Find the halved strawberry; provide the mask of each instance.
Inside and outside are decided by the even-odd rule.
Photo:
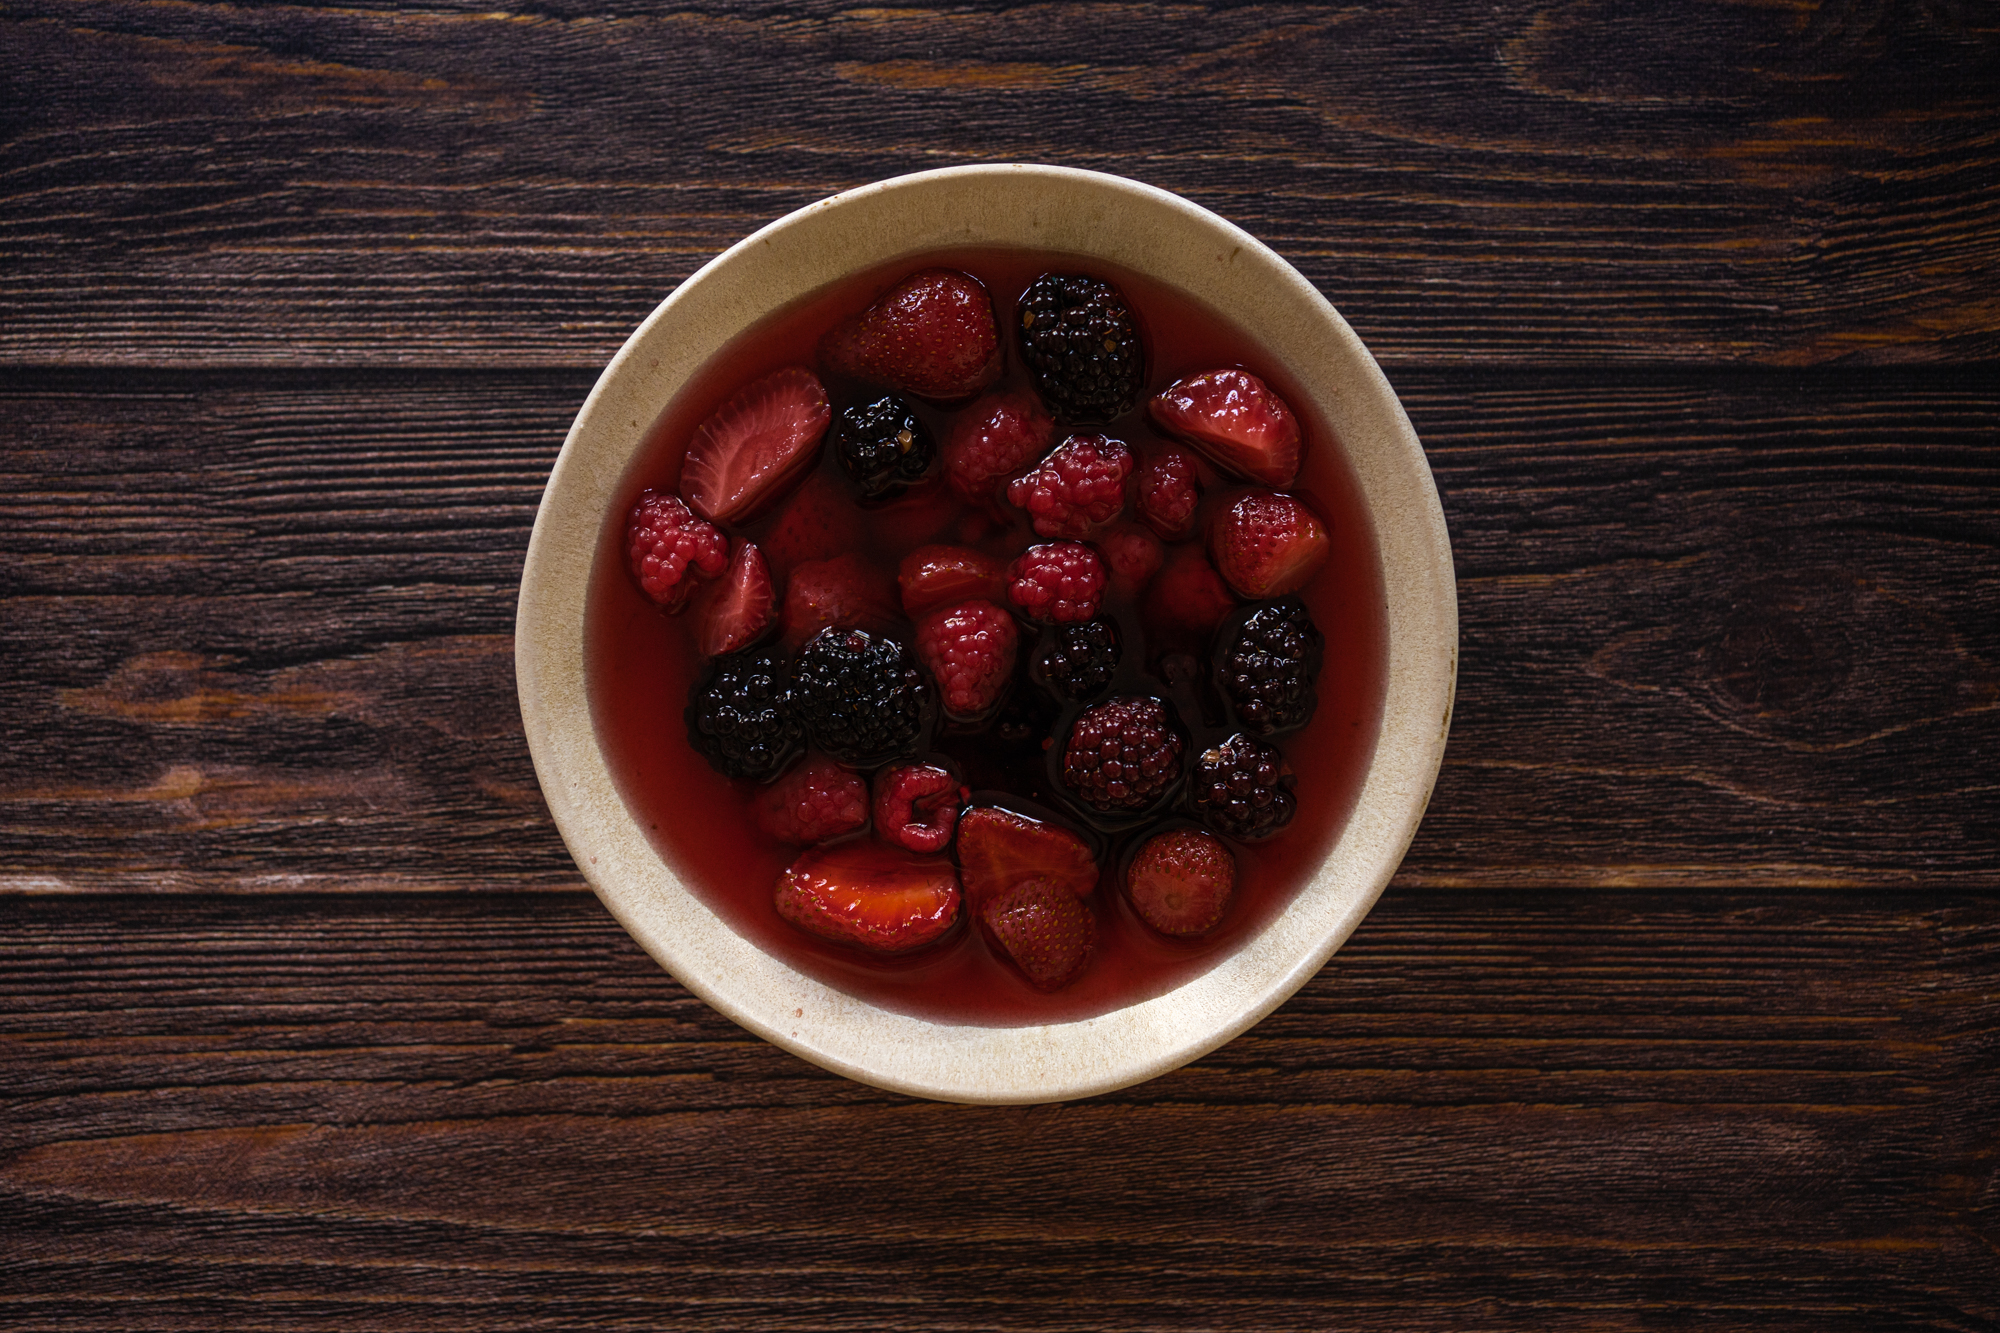
[[[967,547],[944,545],[926,545],[909,552],[899,564],[898,581],[904,611],[913,618],[937,607],[974,599],[998,602],[1004,600],[1004,567],[999,560]]]
[[[776,886],[774,904],[779,915],[795,926],[824,939],[878,953],[902,953],[928,945],[943,937],[958,920],[962,899],[958,876],[947,856],[921,856],[864,839],[808,850],[781,875]]]
[[[1040,880],[1061,886],[1076,898],[1086,897],[1095,890],[1100,872],[1089,845],[1074,831],[994,806],[979,806],[964,810],[959,818],[957,852],[966,894],[977,911],[1009,889],[1029,880]]]
[[[773,622],[776,611],[773,585],[765,558],[756,543],[741,542],[727,570],[703,609],[697,647],[704,657],[713,657],[736,651],[757,640]]]
[[[1150,413],[1157,424],[1236,476],[1274,488],[1289,487],[1297,477],[1302,447],[1299,423],[1285,402],[1259,378],[1241,369],[1218,369],[1183,378],[1150,401]]]
[[[761,543],[775,576],[781,578],[802,562],[823,560],[858,549],[866,535],[868,521],[853,502],[849,486],[822,468],[811,473],[776,513]]]
[[[827,560],[802,563],[792,571],[787,582],[780,619],[780,637],[787,649],[794,652],[812,637],[831,625],[878,633],[893,626],[899,618],[895,586],[885,573],[858,555],[850,553]]]
[[[832,417],[827,395],[817,376],[802,366],[784,367],[740,389],[695,431],[684,462],[678,491],[696,513],[714,523],[740,523],[776,499],[813,464]]]
[[[1083,902],[1060,885],[1044,878],[1025,880],[991,899],[979,913],[979,922],[985,934],[1018,966],[1031,985],[1042,991],[1059,990],[1079,977],[1089,962],[1095,938],[1095,918]]]
[[[993,383],[1002,369],[998,333],[990,295],[977,278],[949,269],[926,269],[909,276],[866,309],[835,326],[819,341],[819,357],[827,371],[935,400],[950,401],[969,397]]]
[[[1235,592],[1249,601],[1276,598],[1303,588],[1324,564],[1331,550],[1327,526],[1311,508],[1294,496],[1256,490],[1240,497],[1212,517],[1207,542],[1217,571]]]

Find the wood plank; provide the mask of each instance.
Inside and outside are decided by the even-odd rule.
[[[1790,1329],[1979,1329],[2000,1317],[1992,1280],[2000,908],[1953,896],[1488,894],[1392,891],[1328,968],[1268,1021],[1194,1066],[1116,1095],[1067,1106],[995,1109],[923,1105],[840,1080],[746,1036],[660,974],[593,902],[573,897],[54,898],[13,902],[0,954],[0,1322],[12,1327],[196,1326],[421,1328],[531,1322],[799,1327],[1319,1327],[1648,1328],[1697,1322]]]
[[[1464,885],[1991,887],[2000,832],[1990,756],[2000,743],[2000,460],[1991,447],[1994,391],[1965,377],[1907,372],[1607,377],[1489,371],[1406,375],[1401,391],[1431,454],[1457,549],[1462,631],[1461,683],[1446,768],[1401,882]],[[8,412],[0,497],[0,724],[16,759],[0,782],[0,886],[14,891],[548,888],[579,883],[539,797],[515,710],[510,659],[514,590],[540,486],[589,376],[506,373],[232,377],[23,372],[0,384]]]
[[[787,7],[782,21],[726,4],[545,6],[530,16],[453,3],[406,9],[24,0],[0,16],[11,79],[0,91],[0,248],[0,364],[599,366],[652,306],[705,260],[759,225],[831,192],[905,171],[994,160],[1048,161],[1116,172],[1178,191],[1236,221],[1292,259],[1392,364],[1969,362],[2000,356],[1992,276],[2000,256],[2000,37],[1977,6],[1699,5],[1647,12],[1601,3],[1187,6]]]

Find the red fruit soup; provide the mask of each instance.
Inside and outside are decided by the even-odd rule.
[[[1230,956],[1284,908],[1320,861],[1349,817],[1376,745],[1386,676],[1386,603],[1375,536],[1356,482],[1327,426],[1253,338],[1185,295],[1097,260],[1011,250],[927,254],[853,277],[780,311],[715,355],[654,424],[601,530],[586,609],[587,669],[593,726],[628,809],[684,883],[740,935],[823,984],[887,1009],[939,1022],[1007,1026],[1081,1019],[1165,993]],[[1030,386],[1014,337],[1016,297],[1043,271],[1089,273],[1119,286],[1146,342],[1145,397],[1201,370],[1239,366],[1262,378],[1301,415],[1306,450],[1294,493],[1325,519],[1332,549],[1322,569],[1299,593],[1327,641],[1312,722],[1273,741],[1296,775],[1297,814],[1282,832],[1263,842],[1232,841],[1238,885],[1220,925],[1196,939],[1171,939],[1144,924],[1120,890],[1124,864],[1148,833],[1189,821],[1176,815],[1113,834],[1090,833],[1103,873],[1087,904],[1096,921],[1096,949],[1081,977],[1055,993],[1040,992],[991,947],[969,915],[944,941],[907,956],[875,956],[815,939],[778,917],[773,889],[804,849],[775,839],[759,825],[760,785],[723,778],[689,745],[683,713],[701,671],[698,612],[668,617],[650,602],[625,568],[624,519],[643,490],[674,491],[693,431],[742,386],[787,364],[812,365],[820,336],[914,271],[937,265],[977,276],[992,294],[1006,363],[997,390]],[[762,545],[781,592],[794,565],[839,556],[859,557],[893,590],[899,560],[917,547],[938,542],[971,547],[1004,564],[1037,541],[1025,512],[973,513],[932,470],[931,478],[890,503],[864,508],[828,448],[790,496],[732,532]],[[1126,647],[1113,694],[1154,694],[1175,704],[1196,754],[1229,734],[1188,669],[1201,659],[1201,646],[1148,635],[1144,585],[1115,578],[1100,615],[1116,619]],[[930,753],[950,759],[980,801],[1065,813],[1039,757],[985,735],[941,728]],[[1109,425],[1059,426],[1056,443],[1074,430],[1105,434],[1143,454],[1168,442],[1147,417],[1145,400]],[[1200,537],[1212,512],[1244,488],[1202,463],[1205,491],[1193,540],[1166,549],[1165,564]],[[835,413],[885,391],[826,376]],[[909,400],[940,444],[948,435],[952,410]],[[905,619],[887,631],[909,643],[914,629]],[[1036,629],[1023,625],[1021,655],[1032,652]]]

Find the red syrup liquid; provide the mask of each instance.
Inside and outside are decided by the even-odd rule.
[[[909,258],[831,286],[769,317],[711,358],[654,425],[603,522],[586,607],[587,673],[593,725],[628,809],[682,880],[740,936],[825,985],[889,1010],[940,1022],[999,1027],[1083,1019],[1167,993],[1230,956],[1281,912],[1323,857],[1351,814],[1378,737],[1386,671],[1386,603],[1375,536],[1356,481],[1326,425],[1303,410],[1307,400],[1247,335],[1206,307],[1148,278],[1091,259],[984,248]],[[756,785],[723,779],[688,743],[682,711],[702,664],[694,647],[695,613],[669,618],[648,602],[626,569],[622,546],[625,517],[643,489],[674,490],[693,430],[739,387],[785,364],[816,365],[813,350],[821,333],[918,268],[953,267],[980,277],[993,296],[1008,361],[998,389],[1030,383],[1012,341],[1017,295],[1042,271],[1089,272],[1117,283],[1134,309],[1147,345],[1148,398],[1188,373],[1239,365],[1264,378],[1300,415],[1306,444],[1295,492],[1329,522],[1331,559],[1301,595],[1328,641],[1315,715],[1306,728],[1275,740],[1297,775],[1298,814],[1284,831],[1260,843],[1226,839],[1239,863],[1236,893],[1221,924],[1195,941],[1165,938],[1141,922],[1119,888],[1122,866],[1143,839],[1171,817],[1111,836],[1090,833],[1103,871],[1092,901],[1098,932],[1094,956],[1081,979],[1053,995],[1039,992],[989,946],[967,913],[946,940],[911,955],[885,958],[820,941],[783,921],[772,906],[775,881],[802,849],[770,839],[755,819]],[[974,545],[1006,561],[1036,540],[1023,514],[1009,527],[964,540],[966,508],[934,477],[900,502],[860,512],[858,550],[893,575],[903,553],[930,542]],[[981,735],[953,736],[942,727],[933,748],[956,762],[980,801],[1000,788],[1084,827],[1052,793],[1043,759]],[[1111,694],[1156,694],[1175,703],[1196,754],[1230,733],[1206,724],[1194,687],[1172,687],[1147,670],[1149,653],[1134,598],[1110,595],[1099,613],[1119,620],[1125,656]],[[1089,426],[1143,451],[1166,439],[1154,426],[1141,406],[1108,426]],[[804,483],[854,494],[828,449]],[[824,376],[836,412],[882,392]],[[1200,536],[1218,499],[1236,488],[1204,465]],[[953,414],[911,399],[941,445]],[[735,534],[761,541],[774,520],[766,515]],[[1038,631],[1023,625],[1022,660],[1035,651]]]

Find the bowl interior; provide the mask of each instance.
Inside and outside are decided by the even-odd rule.
[[[958,168],[895,179],[821,201],[750,236],[684,283],[636,332],[603,373],[571,430],[542,501],[524,572],[517,625],[517,672],[526,734],[552,814],[585,876],[632,936],[691,990],[742,1025],[812,1061],[873,1085],[929,1097],[974,1102],[1050,1101],[1089,1095],[1146,1079],[1194,1058],[1258,1021],[1323,964],[1378,897],[1412,836],[1441,759],[1455,672],[1456,612],[1448,543],[1434,486],[1417,440],[1378,367],[1336,312],[1290,267],[1244,232],[1177,197],[1119,178],[1044,166]],[[1351,814],[1317,871],[1274,919],[1202,975],[1165,994],[1085,1019],[1007,1028],[945,1023],[887,1011],[803,974],[739,936],[674,875],[625,807],[592,725],[586,681],[584,612],[593,561],[622,481],[668,403],[713,354],[773,311],[855,272],[911,255],[967,247],[1019,247],[1073,254],[1152,276],[1250,330],[1336,438],[1374,525],[1387,608],[1386,680],[1379,740]]]

